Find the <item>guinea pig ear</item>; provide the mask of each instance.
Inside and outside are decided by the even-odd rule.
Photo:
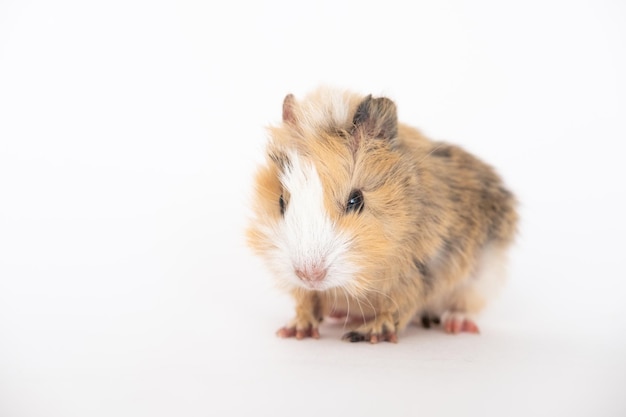
[[[369,94],[358,106],[353,119],[353,128],[352,132],[354,137],[358,142],[365,137],[387,140],[393,140],[397,135],[398,124],[396,107],[394,102],[386,97],[374,98]]]
[[[296,123],[295,109],[296,105],[295,98],[293,94],[287,94],[284,99],[283,103],[282,116],[283,122],[287,123],[291,125],[295,125]]]

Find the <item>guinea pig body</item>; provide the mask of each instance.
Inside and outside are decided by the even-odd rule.
[[[319,326],[324,317],[341,317],[354,326],[344,337],[351,341],[397,341],[397,334],[411,321],[420,320],[425,327],[441,322],[447,332],[479,332],[473,318],[484,306],[493,291],[504,280],[506,252],[514,238],[517,220],[514,197],[491,167],[457,146],[429,140],[417,130],[398,122],[395,104],[391,100],[321,88],[299,102],[290,94],[283,101],[283,123],[270,129],[266,164],[259,168],[256,177],[253,216],[247,233],[249,246],[264,259],[280,285],[292,294],[296,303],[296,316],[277,332],[282,337],[319,337]]]

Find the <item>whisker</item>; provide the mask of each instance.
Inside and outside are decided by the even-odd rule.
[[[393,298],[386,294],[378,290],[371,288],[367,289],[372,292],[380,295],[387,298],[388,299],[392,302],[397,310],[400,311],[399,305],[397,303]]]
[[[387,278],[383,279],[378,279],[368,280],[368,283],[384,282],[388,281],[391,281],[395,278]]]
[[[376,309],[368,297],[368,293],[367,288],[363,286],[358,283],[353,283],[348,287],[346,287],[346,291],[356,300],[362,313],[363,321],[364,325],[368,324],[367,323],[367,319],[362,308],[360,301],[366,302],[369,306],[374,315],[374,320],[378,319],[377,318],[377,313]]]
[[[363,324],[366,325],[367,322],[366,319],[365,315],[358,297],[355,297],[355,301],[356,301],[359,308],[360,309],[363,320]]]
[[[445,146],[445,144],[444,143],[440,143],[421,159],[416,163],[419,164],[429,157],[430,156],[436,151],[443,146]]]
[[[367,296],[368,294],[365,288],[363,288],[362,291],[363,292],[362,297],[364,301],[366,301],[369,305],[374,314],[374,321],[378,320],[377,319],[377,310],[374,306],[370,300]]]
[[[348,295],[344,292],[344,297],[345,295],[347,305],[347,309],[346,316],[344,321],[343,328],[342,332],[345,332],[348,321],[350,314],[350,308],[349,299]]]

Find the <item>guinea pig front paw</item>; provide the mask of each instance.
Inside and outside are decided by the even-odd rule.
[[[306,338],[320,339],[319,329],[314,327],[310,326],[304,329],[298,329],[295,327],[284,326],[277,331],[277,336],[284,338],[289,338],[294,337],[299,340]]]
[[[353,342],[367,341],[373,344],[383,341],[397,343],[398,339],[396,330],[396,326],[390,316],[384,315],[379,315],[377,318],[360,326],[356,329],[347,333],[342,336],[342,340]]]
[[[463,332],[478,334],[479,332],[479,328],[475,323],[467,314],[460,312],[446,311],[442,316],[442,321],[444,330],[448,333],[455,334]]]
[[[289,338],[294,337],[299,340],[307,338],[320,339],[319,326],[319,322],[314,323],[308,320],[304,320],[294,319],[287,325],[279,329],[276,334],[282,338]]]

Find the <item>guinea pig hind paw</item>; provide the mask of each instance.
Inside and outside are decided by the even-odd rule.
[[[351,342],[358,342],[367,341],[372,344],[376,344],[382,341],[385,341],[393,343],[397,343],[398,341],[397,334],[394,332],[388,332],[381,334],[372,333],[368,334],[361,333],[354,331],[346,333],[342,336],[342,340],[345,340]]]
[[[355,330],[347,333],[343,335],[342,339],[352,342],[356,342],[367,341],[374,344],[384,341],[395,343],[397,343],[398,339],[395,326],[392,321],[386,319],[385,316],[379,316],[378,318],[359,327]]]
[[[366,339],[366,335],[353,331],[346,333],[342,336],[342,340],[345,340],[354,343],[354,342],[358,342],[365,341]]]
[[[452,334],[457,334],[463,332],[478,334],[479,332],[479,328],[472,319],[465,314],[458,312],[445,312],[442,317],[443,327],[446,332]]]

